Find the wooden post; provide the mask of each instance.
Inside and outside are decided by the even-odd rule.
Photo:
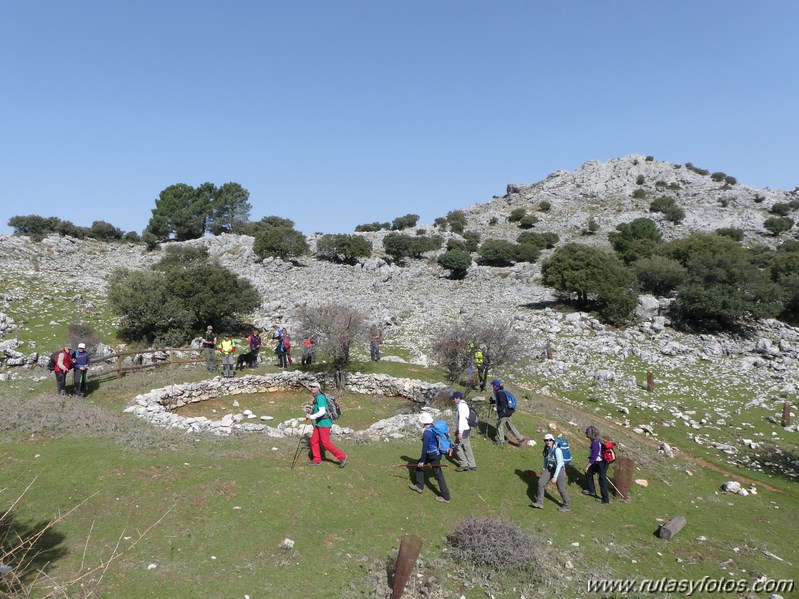
[[[118,378],[122,378],[122,365],[123,359],[121,355],[117,355],[117,360],[116,377]]]
[[[787,427],[791,425],[791,417],[790,410],[791,406],[790,402],[786,400],[783,405],[783,410],[781,422],[782,427]]]
[[[661,526],[658,532],[658,536],[663,539],[669,540],[681,530],[686,525],[686,519],[682,516],[676,516]]]
[[[654,377],[652,372],[651,370],[647,372],[647,387],[646,387],[648,392],[653,392],[654,388]]]
[[[613,482],[621,496],[626,499],[630,497],[630,491],[634,477],[635,463],[631,458],[619,456],[614,463],[614,471]]]
[[[392,599],[401,599],[404,593],[405,587],[410,577],[421,550],[422,544],[421,538],[413,535],[404,535],[400,540],[400,545],[394,571],[392,591]]]
[[[550,341],[547,341],[546,346],[546,356],[547,360],[551,360],[552,358],[552,349]]]

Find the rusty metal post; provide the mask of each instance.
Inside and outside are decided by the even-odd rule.
[[[647,387],[646,387],[648,392],[653,392],[654,388],[654,377],[652,372],[651,370],[647,372]]]
[[[631,458],[619,456],[613,465],[614,471],[613,482],[619,493],[625,498],[630,498],[630,490],[633,481],[635,468],[635,462]]]
[[[405,587],[410,577],[421,550],[422,544],[421,538],[413,535],[404,535],[400,540],[400,545],[394,571],[392,591],[392,599],[401,599],[404,593]]]
[[[781,422],[782,427],[787,427],[791,425],[791,411],[790,413],[791,406],[790,402],[786,400],[783,405],[783,411],[782,415]]]

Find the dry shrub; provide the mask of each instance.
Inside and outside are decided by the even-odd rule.
[[[523,530],[515,523],[499,518],[474,518],[470,517],[457,524],[454,533],[447,538],[452,548],[450,553],[454,559],[470,562],[478,566],[485,566],[498,571],[532,568],[538,570],[541,565],[548,560],[546,544]]]
[[[365,571],[362,577],[351,584],[344,596],[348,598],[362,597],[372,599],[392,599],[393,576],[398,550],[394,549],[391,555],[382,560],[376,559],[366,559],[362,567]],[[442,587],[441,576],[450,571],[451,565],[442,560],[427,560],[420,557],[415,564],[414,569],[403,594],[403,599],[444,599],[450,597],[454,599],[461,596],[461,593],[454,594],[446,592]]]

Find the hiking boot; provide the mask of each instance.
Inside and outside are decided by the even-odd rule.
[[[558,508],[559,513],[560,512],[569,512],[571,507],[564,505]]]
[[[310,461],[305,465],[310,466],[320,466],[321,464],[321,462]]]
[[[471,469],[467,466],[460,466],[455,469],[456,472],[462,472],[470,470]]]
[[[609,501],[605,501],[600,498],[596,498],[595,501],[597,502],[605,505],[609,505],[610,503]]]
[[[476,471],[477,469],[477,468],[475,465],[474,467],[470,467],[469,470],[472,471]]]
[[[596,494],[591,492],[587,490],[582,490],[582,494],[589,496],[597,497],[596,496]]]
[[[416,484],[411,483],[408,488],[422,495],[423,489],[419,488]]]
[[[531,502],[531,507],[537,509],[543,509],[543,503],[533,502],[532,504]]]
[[[441,503],[446,503],[446,504],[450,503],[450,499],[446,499],[442,496],[437,496],[436,495],[435,500]]]
[[[339,468],[344,468],[348,460],[348,454],[345,454],[343,459],[341,460],[339,464]]]
[[[504,444],[504,442],[500,441],[494,441],[494,444],[500,447],[502,447]]]

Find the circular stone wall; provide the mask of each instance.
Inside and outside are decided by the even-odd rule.
[[[177,384],[153,390],[135,397],[132,405],[124,410],[157,426],[178,428],[191,432],[210,432],[220,435],[227,435],[236,430],[261,432],[269,436],[278,437],[301,435],[310,431],[310,426],[302,419],[294,419],[272,427],[261,423],[245,422],[247,416],[243,414],[229,414],[218,420],[211,420],[205,417],[186,417],[175,414],[170,410],[189,404],[219,397],[250,393],[269,393],[307,387],[311,382],[332,383],[332,377],[324,375],[315,376],[304,372],[293,371],[262,375],[246,375],[239,378],[227,379],[220,377],[194,383]],[[412,401],[425,404],[442,391],[449,389],[447,385],[440,383],[429,383],[413,379],[406,379],[377,374],[369,375],[355,373],[347,376],[347,389],[353,393],[405,397]],[[397,424],[399,428],[407,424],[410,418],[406,415],[388,419],[372,426],[384,434],[389,422]],[[351,434],[355,431],[333,424],[332,434]]]

